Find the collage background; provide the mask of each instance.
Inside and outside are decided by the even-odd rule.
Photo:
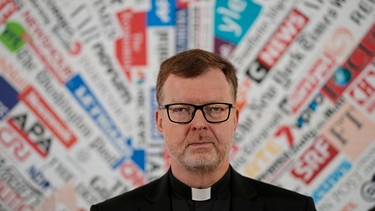
[[[163,141],[154,124],[154,111],[157,106],[155,95],[155,81],[160,63],[168,57],[187,49],[200,48],[220,54],[236,66],[239,82],[237,106],[240,110],[240,120],[231,154],[231,165],[244,175],[312,196],[318,210],[374,210],[375,203],[375,2],[371,0],[332,0],[328,1],[296,0],[257,1],[233,0],[79,0],[75,1],[65,0],[2,0],[0,7],[0,210],[89,210],[90,205],[138,187],[163,175],[168,168],[168,155],[164,148]]]

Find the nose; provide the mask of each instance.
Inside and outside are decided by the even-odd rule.
[[[207,129],[207,123],[206,119],[205,119],[202,111],[201,110],[197,110],[191,123],[192,125],[192,129],[194,130],[198,130]]]

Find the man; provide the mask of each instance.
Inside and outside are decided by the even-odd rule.
[[[169,151],[171,167],[164,176],[146,185],[91,207],[91,211],[112,210],[175,210],[179,211],[190,210],[218,210],[287,211],[314,211],[315,207],[312,198],[290,191],[242,176],[231,167],[229,161],[229,156],[236,128],[238,124],[239,112],[235,106],[237,89],[237,79],[233,65],[216,54],[201,50],[195,49],[180,53],[168,59],[161,64],[156,87],[156,95],[159,106],[155,113],[156,124],[159,131],[164,137],[166,146]]]

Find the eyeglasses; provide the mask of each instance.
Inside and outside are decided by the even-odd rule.
[[[170,104],[159,106],[160,109],[166,109],[170,121],[175,123],[186,124],[192,121],[197,110],[201,110],[206,121],[210,123],[219,123],[227,121],[229,117],[231,108],[234,108],[234,105],[227,103],[210,103],[202,105],[196,105],[184,103],[173,103],[175,104]]]

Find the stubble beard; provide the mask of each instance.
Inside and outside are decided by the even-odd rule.
[[[199,133],[193,136],[189,136],[185,139],[183,148],[180,153],[177,149],[182,146],[171,146],[170,153],[173,158],[178,161],[181,166],[190,171],[197,173],[204,173],[213,172],[223,161],[229,154],[231,147],[231,143],[221,143],[215,138],[209,135]],[[198,142],[200,141],[211,142],[212,146],[208,147],[193,149],[189,148],[189,144],[192,143]]]

